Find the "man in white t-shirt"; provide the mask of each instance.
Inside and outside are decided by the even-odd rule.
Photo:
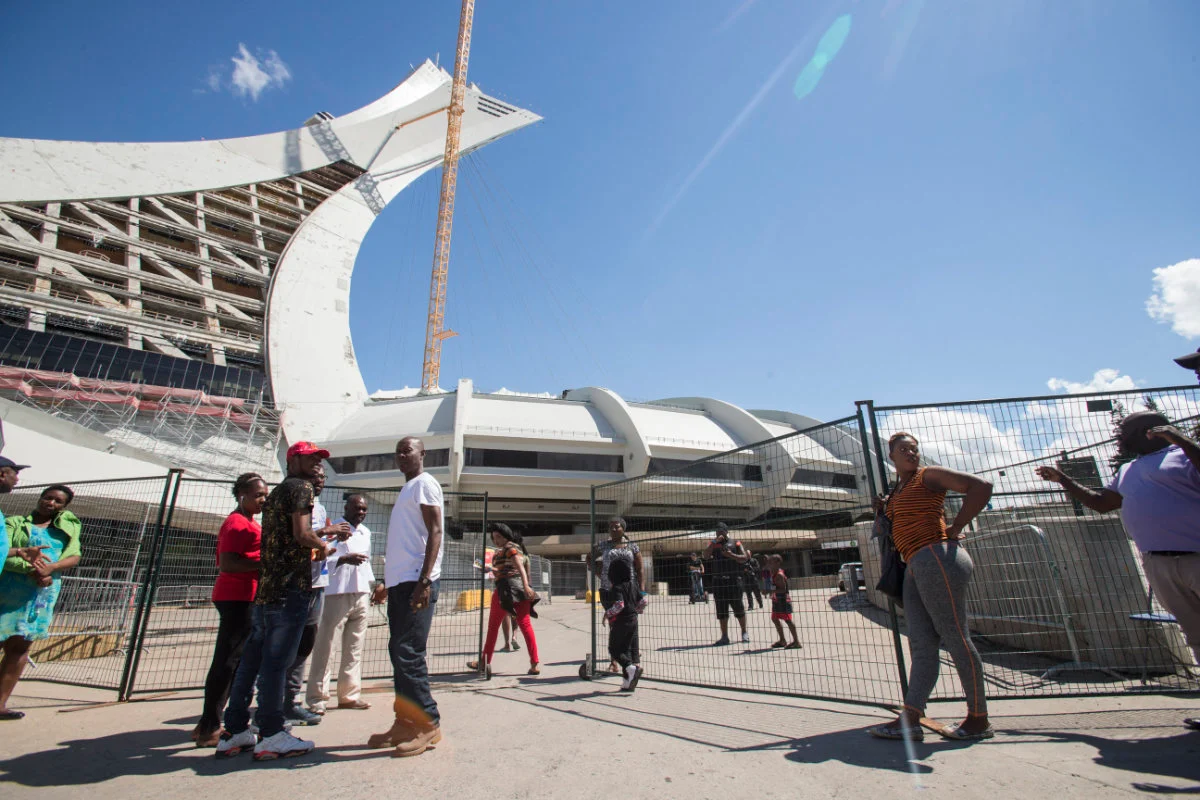
[[[418,438],[406,437],[396,445],[396,463],[407,479],[392,510],[388,530],[385,567],[389,625],[389,653],[393,666],[395,690],[394,723],[387,732],[370,736],[370,747],[394,746],[393,757],[417,756],[441,740],[439,712],[430,690],[426,657],[427,642],[437,600],[442,558],[443,526],[443,492],[438,480],[423,471],[424,443]]]
[[[327,585],[324,592],[324,605],[312,654],[306,697],[309,710],[324,715],[328,699],[328,663],[334,641],[341,629],[341,660],[337,683],[338,709],[364,710],[371,707],[369,703],[361,699],[361,657],[367,631],[370,601],[381,602],[387,597],[382,583],[374,598],[372,592],[375,576],[371,566],[371,531],[363,523],[368,511],[368,500],[363,494],[351,494],[346,499],[342,520],[352,527],[352,533],[346,541],[337,543],[335,552],[328,558]]]

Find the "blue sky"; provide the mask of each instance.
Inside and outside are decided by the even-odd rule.
[[[1169,360],[1200,345],[1200,261],[1200,180],[1200,7],[1190,2],[1059,2],[668,0],[648,3],[479,1],[469,76],[486,91],[541,113],[545,122],[495,143],[463,163],[446,322],[462,335],[445,344],[442,384],[471,376],[479,388],[558,392],[567,387],[604,384],[633,399],[706,394],[752,408],[781,408],[830,419],[852,412],[855,398],[893,403],[1046,393],[1048,379],[1087,384],[1098,369],[1116,370],[1107,379],[1156,387],[1195,380]],[[241,136],[295,127],[317,109],[342,114],[381,96],[427,56],[453,62],[457,3],[293,2],[19,4],[7,10],[0,56],[6,74],[0,135],[94,140],[163,140]],[[355,344],[370,389],[418,385],[437,195],[436,172],[398,197],[376,223],[359,258],[351,298]],[[848,35],[805,96],[794,87],[829,26],[848,15]],[[240,45],[276,78],[253,96],[235,93],[230,79]],[[1156,270],[1179,264],[1157,288],[1168,293],[1166,323],[1147,314]]]

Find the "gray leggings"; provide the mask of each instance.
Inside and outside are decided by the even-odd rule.
[[[964,689],[969,715],[985,715],[987,711],[981,658],[970,638],[967,618],[966,591],[973,569],[973,563],[965,549],[956,543],[942,542],[921,548],[907,563],[903,588],[904,609],[906,614],[912,663],[905,706],[923,713],[939,675],[939,644],[944,645],[952,657]]]

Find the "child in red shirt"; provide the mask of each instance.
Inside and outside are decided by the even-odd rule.
[[[779,637],[778,641],[772,644],[771,648],[799,649],[802,647],[798,640],[797,630],[792,620],[793,609],[789,594],[787,577],[782,567],[782,556],[775,554],[767,557],[766,561],[771,572],[773,589],[771,618]],[[792,640],[790,644],[786,641],[783,629],[783,621],[787,624]]]

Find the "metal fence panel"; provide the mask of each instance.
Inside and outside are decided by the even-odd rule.
[[[870,487],[856,418],[849,418],[743,448],[667,471],[595,488],[595,544],[602,540],[611,514],[625,518],[628,538],[637,543],[653,574],[646,579],[652,596],[639,624],[640,661],[649,679],[706,686],[880,703],[893,702],[900,690],[889,614],[869,604],[852,570],[850,583],[839,590],[841,565],[858,561],[859,521],[870,516]],[[688,558],[705,550],[719,521],[758,559],[779,553],[790,581],[790,599],[802,649],[778,649],[764,560],[753,574],[739,571],[736,597],[729,592],[730,581],[717,575],[713,560],[705,563],[705,599],[693,601],[689,591]],[[596,667],[609,669],[602,605],[596,604],[594,615]],[[720,632],[714,614],[718,602],[730,601],[729,646],[715,645]],[[742,641],[736,606],[745,606],[747,642]]]
[[[595,487],[592,504],[594,543],[603,540],[609,515],[622,515],[654,574],[647,581],[667,594],[653,597],[640,625],[641,659],[648,679],[891,705],[901,701],[909,655],[904,619],[874,587],[879,575],[878,547],[870,538],[870,495],[892,481],[884,445],[889,435],[905,430],[920,439],[924,461],[983,476],[995,484],[992,504],[972,525],[964,545],[976,565],[967,599],[972,633],[983,658],[990,697],[1018,697],[1200,690],[1200,672],[1179,631],[1151,596],[1138,555],[1116,515],[1097,515],[1070,501],[1058,487],[1035,476],[1036,466],[1054,465],[1087,485],[1103,486],[1124,459],[1113,438],[1114,423],[1133,411],[1158,410],[1194,436],[1200,433],[1200,388],[1170,388],[880,408],[864,400],[858,415],[641,477]],[[706,576],[707,603],[688,603],[682,553],[703,551],[718,520],[755,553],[783,554],[803,650],[778,652],[765,641],[776,636],[766,607],[743,595],[750,642],[739,643],[740,625],[730,620],[731,646],[715,646],[711,575]],[[961,699],[962,689],[946,653],[933,699]],[[595,605],[593,647],[596,669],[608,669],[602,607]],[[846,579],[836,562],[863,561],[864,588]],[[950,495],[945,506],[948,520],[957,512],[962,499]]]
[[[589,572],[587,562],[578,560],[556,559],[548,560],[551,565],[552,589],[553,594],[557,596],[574,597],[588,589]]]
[[[82,521],[83,559],[78,567],[63,574],[62,585],[48,639],[35,642],[30,652],[31,664],[23,677],[27,680],[41,680],[118,690],[128,660],[150,543],[155,535],[167,478],[160,476],[132,480],[79,482],[72,485],[75,496],[70,508]],[[22,486],[3,498],[3,508],[8,517],[32,513],[44,486]]]
[[[881,442],[900,430],[914,434],[920,440],[923,461],[979,475],[994,482],[992,503],[974,522],[963,545],[975,563],[969,595],[970,626],[983,659],[989,696],[1002,697],[1119,693],[1129,691],[1193,691],[1200,689],[1195,662],[1176,625],[1150,615],[1163,611],[1152,602],[1138,554],[1116,514],[1099,515],[1073,502],[1057,485],[1040,480],[1034,470],[1041,465],[1057,467],[1085,485],[1099,488],[1110,481],[1118,465],[1130,457],[1120,453],[1112,435],[1116,422],[1132,411],[1158,410],[1190,433],[1200,418],[1200,390],[1194,386],[1097,394],[1054,396],[920,406],[891,406],[874,409]],[[946,653],[934,699],[959,698],[962,691]],[[863,551],[869,576],[877,574],[877,549]],[[954,517],[961,500],[947,497],[947,519]]]
[[[172,473],[169,477],[77,483],[71,508],[83,521],[81,566],[65,575],[49,639],[35,644],[26,680],[45,680],[119,690],[124,700],[134,693],[202,688],[212,656],[219,619],[210,598],[217,572],[216,543],[219,527],[235,505],[230,482],[188,478]],[[429,667],[432,674],[462,673],[479,648],[484,610],[480,601],[481,571],[474,565],[482,558],[487,495],[447,493],[444,549],[439,600],[429,641]],[[341,516],[347,494],[359,492],[368,496],[368,515],[364,523],[372,532],[372,568],[382,580],[390,510],[399,490],[329,487],[321,497],[333,521]],[[373,606],[363,660],[365,678],[391,677],[386,605]],[[31,511],[43,486],[21,487],[5,499],[4,508],[12,515]],[[341,657],[336,642],[331,664]],[[167,523],[159,534],[159,519]]]
[[[230,482],[183,478],[181,482],[171,525],[165,536],[161,566],[133,691],[143,692],[202,687],[211,659],[219,619],[209,597],[217,574],[216,537],[222,522],[234,507]],[[475,653],[482,611],[478,599],[479,573],[473,564],[482,554],[485,496],[447,492],[444,548],[439,598],[428,644],[428,659],[431,675],[467,672],[466,663]],[[400,489],[360,489],[352,487],[326,487],[321,497],[332,523],[341,517],[347,496],[360,493],[368,498],[368,514],[363,523],[372,533],[372,567],[378,580],[383,578],[390,511]],[[362,659],[364,679],[391,677],[392,669],[387,650],[388,634],[386,604],[372,607]],[[340,642],[336,640],[328,664],[340,663]]]

